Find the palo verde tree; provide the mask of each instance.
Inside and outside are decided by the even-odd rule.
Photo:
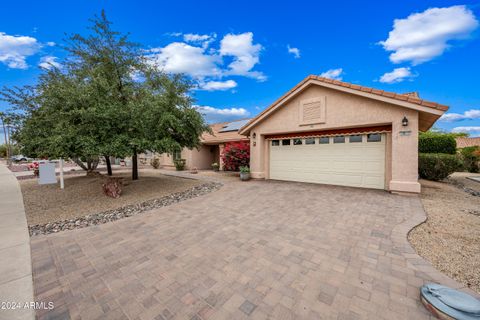
[[[103,11],[100,16],[93,19],[89,34],[85,36],[76,33],[68,39],[66,48],[70,56],[62,62],[62,68],[52,68],[44,72],[35,87],[12,90],[5,96],[14,104],[22,106],[25,115],[23,125],[19,131],[18,138],[29,154],[93,159],[103,156],[132,157],[132,179],[138,179],[137,154],[148,150],[161,153],[178,151],[185,147],[192,148],[199,146],[199,137],[208,127],[201,116],[192,105],[192,100],[189,94],[192,85],[183,75],[166,75],[145,56],[145,52],[139,45],[129,41],[128,36],[112,30],[111,25]]]
[[[75,65],[83,70],[94,88],[97,112],[102,128],[100,132],[102,142],[100,149],[101,155],[132,156],[132,179],[138,179],[138,170],[137,155],[148,150],[159,153],[176,151],[186,147],[192,148],[199,145],[199,137],[208,127],[201,116],[192,106],[192,99],[188,96],[192,85],[183,75],[168,75],[164,73],[145,56],[139,45],[129,41],[128,36],[112,30],[111,24],[102,10],[101,15],[92,20],[91,32],[87,37],[77,34],[71,37],[67,49],[74,58]]]
[[[39,78],[36,85],[10,89],[6,88],[1,93],[2,98],[11,104],[19,116],[19,130],[15,131],[14,138],[21,145],[23,153],[30,156],[42,158],[55,158],[60,157],[71,158],[84,169],[88,172],[95,170],[98,160],[98,133],[95,126],[92,108],[94,104],[91,85],[66,66],[62,72],[58,69],[46,70]],[[84,165],[81,159],[85,159],[86,165]]]

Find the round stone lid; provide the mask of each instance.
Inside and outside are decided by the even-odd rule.
[[[432,305],[440,311],[457,319],[480,319],[480,301],[473,297],[463,292],[444,286],[432,283],[424,285],[421,289],[421,295]]]

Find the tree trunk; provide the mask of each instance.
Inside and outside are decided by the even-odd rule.
[[[112,169],[110,160],[110,156],[106,155],[104,156],[105,158],[107,168],[107,172],[108,176],[112,176]]]
[[[91,161],[91,170],[94,171],[97,169],[99,163],[99,159],[97,156],[95,159],[94,157]]]
[[[6,153],[7,163],[9,163],[10,157],[8,147],[7,135],[6,128],[3,118],[0,118],[1,121],[2,119],[2,124],[4,136],[4,141],[6,149]]]
[[[5,123],[5,119],[1,117],[4,134],[5,143],[6,149],[6,155],[7,165],[10,165],[12,160],[11,159],[12,156],[10,146],[9,138],[8,125],[6,127]]]
[[[137,151],[135,147],[133,151],[132,162],[132,180],[138,180],[138,170],[137,155]]]
[[[75,157],[71,159],[77,164],[77,165],[83,169],[83,170],[88,171],[88,169],[85,165],[79,158]]]
[[[86,161],[86,165],[77,157],[73,157],[75,158],[72,158],[74,162],[84,170],[87,172],[87,175],[91,175],[96,174],[95,171],[97,168],[99,161],[99,159],[97,158],[87,158]]]

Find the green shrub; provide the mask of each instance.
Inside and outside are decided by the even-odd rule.
[[[185,159],[176,159],[175,161],[174,159],[174,164],[177,171],[183,171],[185,169],[186,161]]]
[[[247,166],[240,166],[239,169],[241,173],[250,173],[250,168]]]
[[[5,144],[0,144],[0,158],[6,158],[7,154],[7,145]],[[10,146],[11,154],[10,156],[12,156],[20,154],[20,149],[19,147],[15,145],[12,145]]]
[[[439,181],[444,179],[454,172],[462,168],[462,163],[458,156],[450,154],[434,153],[420,153],[419,156],[419,174],[421,178],[429,180]]]
[[[154,157],[155,158],[151,159],[150,163],[151,165],[154,169],[158,169],[160,165],[160,160],[158,158]]]
[[[432,153],[455,154],[456,152],[456,140],[452,134],[437,133],[431,132],[427,132],[419,134],[419,153]]]
[[[0,144],[0,158],[5,158],[7,153],[7,148],[5,144]]]
[[[462,149],[461,149],[460,153],[462,157],[463,161],[463,165],[464,169],[468,171],[468,172],[477,173],[480,171],[480,165],[479,167],[480,159],[480,147],[474,146],[470,147],[466,147]]]

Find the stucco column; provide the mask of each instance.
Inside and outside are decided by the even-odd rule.
[[[265,178],[265,146],[267,142],[264,137],[264,136],[259,134],[255,132],[251,132],[250,137],[250,164],[251,176],[254,178]]]
[[[408,120],[408,126],[403,126],[401,121],[402,119],[392,122],[392,133],[391,138],[392,142],[392,165],[391,180],[389,184],[389,189],[392,191],[418,193],[420,192],[420,185],[418,182],[418,113],[413,111],[405,113]]]
[[[219,170],[223,171],[224,169],[224,164],[222,158],[222,157],[224,150],[225,144],[219,144]]]

